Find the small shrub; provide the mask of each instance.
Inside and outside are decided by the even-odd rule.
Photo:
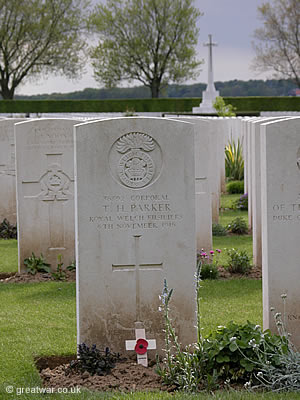
[[[74,370],[84,372],[86,371],[92,375],[96,374],[100,376],[106,375],[114,368],[116,363],[120,358],[119,354],[112,353],[107,346],[104,352],[98,349],[95,344],[90,348],[84,343],[78,345],[78,359],[70,363],[70,370]]]
[[[233,139],[225,146],[225,176],[230,180],[244,180],[244,163],[242,145],[239,139],[236,143]]]
[[[234,208],[241,210],[248,210],[248,193],[246,193],[241,196],[240,197],[235,203]]]
[[[212,225],[212,235],[215,236],[225,236],[227,235],[227,231],[225,227],[220,224],[214,223]]]
[[[248,227],[246,222],[243,217],[238,217],[233,220],[230,223],[227,228],[228,231],[235,234],[242,235],[247,234],[248,232]]]
[[[232,194],[243,194],[244,192],[244,181],[240,180],[235,180],[237,181],[232,181],[228,183],[227,182],[226,189],[227,193]]]
[[[244,250],[239,251],[232,248],[227,251],[229,258],[227,266],[230,272],[235,273],[239,273],[244,274],[250,271],[252,267],[250,263],[250,258],[247,252]]]
[[[50,264],[46,263],[43,254],[40,255],[40,257],[36,257],[34,253],[32,251],[32,255],[24,260],[24,264],[27,268],[27,272],[33,275],[34,275],[38,272],[41,272],[50,273]]]
[[[9,223],[9,221],[5,218],[0,225],[0,238],[3,239],[17,239],[17,226]]]
[[[201,267],[201,273],[200,275],[202,280],[206,280],[208,279],[213,280],[218,279],[219,275],[218,267],[216,265],[212,264],[203,264]]]

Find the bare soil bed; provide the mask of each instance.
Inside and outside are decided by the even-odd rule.
[[[91,390],[104,391],[120,391],[124,392],[141,391],[173,391],[176,386],[167,386],[163,384],[161,379],[155,371],[155,361],[150,362],[148,368],[143,367],[132,360],[126,359],[121,359],[111,371],[111,373],[104,376],[91,375],[87,372],[82,373],[70,370],[70,362],[76,359],[76,355],[72,356],[60,356],[40,357],[35,360],[43,383],[44,388],[50,387],[56,389],[61,388],[84,387]]]
[[[35,275],[24,273],[21,274],[17,273],[0,273],[0,283],[26,283],[35,282],[56,281],[49,273],[38,273]],[[222,267],[219,267],[219,275],[220,279],[246,278],[253,279],[261,279],[262,275],[261,268],[253,267],[249,273],[243,275],[243,274],[230,273],[229,271]],[[76,282],[76,271],[66,271],[66,277],[64,281],[71,282]]]

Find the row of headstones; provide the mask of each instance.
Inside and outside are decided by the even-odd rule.
[[[193,278],[195,262],[194,225],[196,220],[198,229],[197,243],[203,231],[211,239],[211,221],[209,193],[210,176],[214,176],[215,187],[220,188],[222,180],[222,162],[225,136],[218,135],[220,122],[194,118],[191,124],[161,119],[139,118],[125,118],[81,124],[75,127],[75,179],[73,164],[74,155],[72,130],[77,120],[39,120],[15,124],[19,244],[19,258],[20,262],[34,250],[38,255],[42,250],[55,265],[58,254],[62,254],[66,263],[74,259],[74,227],[73,184],[77,180],[76,232],[76,256],[78,276],[78,336],[80,342],[105,343],[120,352],[128,331],[138,322],[157,338],[161,349],[162,341],[161,318],[157,315],[158,297],[163,278],[167,277],[169,285],[175,288],[174,313],[178,332],[183,343],[190,343],[193,339],[194,309]],[[267,305],[272,303],[276,285],[269,288],[270,278],[264,286],[264,312],[268,316]],[[290,319],[300,319],[296,311],[288,314]],[[266,254],[271,243],[265,241]],[[196,199],[196,219],[194,215],[194,199]],[[265,327],[272,323],[265,317]],[[194,138],[195,142],[196,163],[194,164]],[[72,242],[70,256],[67,244]],[[268,177],[269,169],[266,173],[266,182],[272,179]],[[265,272],[270,264],[267,257]],[[289,291],[294,300],[294,291]]]
[[[300,345],[300,292],[299,288],[300,276],[300,144],[300,117],[279,117],[250,118],[243,120],[243,127],[246,151],[245,166],[245,189],[248,193],[248,211],[249,225],[253,235],[253,263],[262,268],[263,276],[263,313],[264,325],[276,332],[276,324],[282,322],[275,318],[271,308],[278,312],[282,312],[288,330],[292,335],[293,344]]]
[[[194,308],[193,279],[195,267],[195,223],[197,228],[196,240],[198,248],[212,249],[211,235],[212,209],[217,210],[221,188],[222,156],[225,141],[219,120],[189,119],[181,122],[164,119],[138,118],[117,118],[109,120],[82,124],[74,119],[0,120],[0,130],[3,166],[1,186],[10,199],[0,202],[11,205],[11,211],[3,210],[10,221],[14,223],[15,208],[14,191],[16,170],[19,269],[24,272],[24,260],[33,252],[37,255],[43,254],[54,269],[57,264],[57,258],[60,253],[66,266],[74,260],[74,185],[77,181],[76,239],[76,257],[78,276],[78,341],[105,343],[120,351],[112,341],[114,337],[125,339],[128,329],[133,329],[137,322],[155,334],[159,344],[163,340],[161,320],[157,315],[159,291],[162,287],[163,278],[167,277],[169,285],[176,289],[174,312],[182,342],[189,343],[194,335]],[[77,158],[74,172],[74,145]],[[79,139],[73,140],[73,127]],[[11,174],[6,173],[8,163]],[[211,203],[211,190],[215,200]]]
[[[73,149],[72,129],[74,125],[83,121],[72,119],[37,119],[17,127],[17,131],[25,138],[30,135],[36,143],[26,150],[21,138],[17,138],[18,144],[19,176],[22,181],[19,191],[23,191],[28,204],[30,199],[40,200],[46,192],[45,182],[49,177],[51,172],[55,173],[55,168],[61,168],[62,161],[67,164],[67,177],[73,185],[73,163],[72,159]],[[228,123],[236,122],[224,119],[183,118],[180,120],[194,123],[197,131],[195,142],[197,210],[197,248],[208,250],[212,248],[211,222],[218,222],[219,214],[220,195],[224,190],[225,181],[224,162],[224,146],[232,130]],[[45,256],[50,257],[52,263],[57,256],[56,247],[60,253],[64,250],[64,242],[72,241],[73,235],[67,231],[74,232],[72,218],[72,209],[65,203],[72,194],[72,189],[66,194],[66,187],[62,196],[59,187],[53,186],[51,195],[44,195],[44,207],[49,209],[49,226],[39,238],[37,246],[32,246],[36,241],[32,238],[31,242],[20,243],[19,268],[23,272],[23,261],[32,251],[42,249]],[[0,220],[7,218],[10,223],[16,223],[15,163],[14,136],[14,124],[27,120],[21,119],[1,119],[0,124],[0,138],[1,142],[0,155],[1,186],[3,189],[0,195]],[[20,233],[25,225],[32,227],[31,213],[27,212],[24,217],[22,212],[19,217]],[[70,254],[64,254],[67,262],[75,256],[71,246],[66,245],[70,250]],[[38,192],[41,187],[41,193],[36,197],[31,189],[35,185]],[[56,199],[59,203],[49,207],[50,198]],[[48,244],[52,251],[46,250],[40,243]],[[57,195],[53,196],[54,188],[57,187]],[[209,210],[203,213],[202,209]],[[45,215],[42,220],[46,222]],[[24,193],[29,190],[29,194]]]

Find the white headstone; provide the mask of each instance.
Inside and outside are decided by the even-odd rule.
[[[262,248],[263,270],[263,285],[264,327],[276,332],[276,326],[269,308],[273,307],[283,315],[284,310],[281,295],[286,294],[286,317],[287,329],[292,335],[291,339],[296,346],[300,347],[300,292],[299,288],[300,276],[299,262],[300,258],[300,133],[300,119],[286,119],[261,125],[262,205]]]
[[[211,138],[211,125],[209,121],[203,118],[193,117],[183,117],[175,119],[177,120],[194,123],[195,145],[195,185],[196,223],[196,235],[197,251],[204,249],[209,252],[212,248],[212,205],[210,189],[209,172],[209,168],[213,163],[211,159],[212,157],[215,162],[215,150]],[[210,178],[214,176],[215,171],[211,171]]]
[[[164,347],[163,315],[158,311],[164,278],[174,291],[170,305],[177,334],[184,345],[195,341],[194,277],[195,267],[195,227],[194,140],[192,124],[160,118],[137,118],[115,119],[82,124],[75,127],[76,223],[77,296],[78,343],[96,344],[102,347],[107,346],[124,354],[126,340],[134,336],[135,323],[140,322],[148,337],[156,339],[159,354]]]
[[[25,271],[24,260],[33,253],[37,256],[43,254],[53,270],[57,268],[57,255],[61,254],[65,267],[75,260],[75,251],[74,202],[74,161],[73,127],[79,121],[62,119],[39,119],[26,122],[15,124],[16,151],[17,197],[18,248],[19,252],[19,271]]]
[[[14,129],[14,123],[22,121],[24,119],[10,118],[8,119],[0,119],[0,188],[1,186],[0,195],[0,221],[1,223],[5,217],[12,225],[16,223],[17,216],[16,209],[16,188],[15,165],[15,152]]]

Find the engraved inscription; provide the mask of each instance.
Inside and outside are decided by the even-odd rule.
[[[70,178],[62,171],[58,164],[52,164],[47,172],[42,176],[40,181],[41,185],[41,192],[39,196],[40,200],[55,200],[53,199],[62,200],[67,200],[73,198],[73,194],[69,191],[69,187],[71,182]]]
[[[117,181],[128,188],[137,189],[145,187],[154,181],[158,176],[160,172],[162,164],[161,150],[158,144],[150,135],[139,132],[131,132],[120,137],[113,145],[110,151],[109,161],[112,174]]]
[[[96,216],[89,216],[89,222],[95,224],[98,230],[111,230],[115,229],[120,230],[150,229],[169,228],[175,228],[183,220],[183,216],[178,210],[174,209],[171,197],[167,194],[144,194],[142,195],[120,195],[103,196],[104,202],[100,206],[101,214]]]

